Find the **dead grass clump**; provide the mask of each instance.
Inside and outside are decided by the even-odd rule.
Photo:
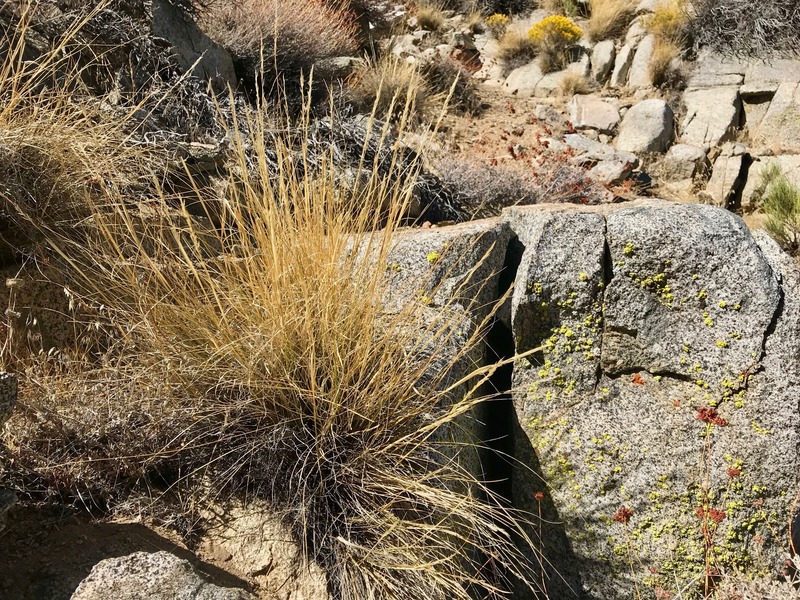
[[[686,3],[682,0],[665,0],[655,11],[646,24],[649,30],[655,37],[656,42],[653,54],[648,67],[654,85],[661,87],[679,87],[683,81],[683,75],[680,64],[680,59],[688,44],[688,31],[690,20],[687,10]]]
[[[681,82],[682,76],[679,61],[681,53],[681,49],[675,44],[671,42],[659,39],[656,42],[648,67],[651,79],[653,83],[656,87],[669,86],[675,87]]]
[[[559,83],[559,91],[562,96],[571,97],[576,94],[586,94],[591,92],[592,88],[586,77],[579,73],[575,72],[566,72],[561,79]]]
[[[505,64],[507,69],[512,69],[528,63],[536,56],[537,50],[537,46],[529,37],[526,33],[511,29],[507,31],[500,37],[499,42],[498,56]]]
[[[301,72],[307,74],[316,62],[326,58],[354,54],[357,49],[357,29],[352,13],[337,8],[322,0],[308,0],[301,2],[290,0],[232,0],[228,2],[214,2],[203,12],[199,22],[206,33],[234,55],[238,75],[254,88],[264,87],[268,90],[277,84],[299,94],[298,84]]]
[[[149,494],[197,494],[210,481],[212,499],[232,493],[255,494],[266,499],[285,517],[308,557],[325,567],[337,598],[393,598],[401,588],[406,599],[468,598],[472,584],[495,588],[494,575],[483,568],[483,553],[524,578],[527,568],[508,533],[516,523],[507,511],[476,499],[483,485],[455,459],[463,442],[442,435],[442,428],[458,428],[479,400],[472,392],[484,374],[458,375],[484,329],[453,303],[473,297],[480,284],[467,278],[448,301],[433,282],[424,294],[445,306],[435,311],[414,295],[388,315],[383,310],[386,266],[394,229],[410,194],[407,185],[388,189],[384,179],[371,178],[358,194],[349,195],[336,186],[333,165],[323,166],[317,179],[300,181],[292,171],[273,179],[266,171],[255,181],[246,176],[248,159],[241,138],[237,143],[238,176],[232,176],[222,227],[212,247],[194,224],[165,217],[142,230],[122,202],[95,214],[96,233],[78,247],[52,240],[66,262],[75,268],[87,298],[106,305],[136,351],[139,370],[133,360],[117,371],[115,401],[92,397],[105,388],[88,378],[79,404],[57,393],[40,395],[24,416],[34,423],[12,425],[19,466],[38,473],[40,483],[71,482],[87,501],[109,507],[143,484]],[[175,246],[140,244],[138,238],[149,239],[159,231],[171,233]],[[288,165],[287,148],[263,148],[256,149],[256,164],[266,164],[264,151],[274,151]],[[266,123],[251,117],[252,143],[264,138]],[[126,399],[132,381],[141,392]],[[48,414],[47,422],[36,425],[36,414]]]
[[[421,73],[418,67],[392,54],[387,54],[380,59],[368,61],[351,75],[348,81],[346,95],[347,99],[357,111],[371,113],[375,108],[376,114],[385,115],[390,114],[396,119],[402,115],[408,106],[415,121],[431,119],[444,100],[443,96],[432,87]]]
[[[497,570],[529,582],[531,567],[514,543],[525,536],[516,514],[505,508],[460,460],[471,440],[464,431],[480,399],[475,393],[495,366],[468,373],[492,313],[474,316],[483,281],[471,270],[446,294],[441,283],[461,257],[443,251],[422,287],[386,308],[388,258],[395,232],[414,192],[417,170],[409,168],[394,178],[372,166],[371,148],[363,148],[353,187],[341,186],[337,153],[312,153],[314,131],[308,121],[282,123],[259,108],[235,113],[227,131],[232,163],[214,227],[190,216],[187,198],[167,195],[162,188],[137,205],[124,195],[113,172],[82,198],[90,213],[76,233],[30,216],[46,238],[49,262],[65,270],[83,303],[103,307],[103,322],[115,330],[117,342],[101,355],[42,355],[10,366],[22,376],[23,400],[3,434],[2,454],[11,458],[1,484],[19,489],[21,496],[70,502],[99,514],[123,510],[151,513],[163,505],[177,513],[172,522],[191,520],[197,507],[229,498],[263,497],[283,517],[308,557],[326,569],[333,597],[347,600],[404,598],[469,600],[475,588],[501,594]],[[64,121],[44,102],[27,110],[31,130],[51,131],[49,120]],[[74,145],[93,139],[95,122],[71,119]],[[80,97],[48,88],[64,105],[87,106]],[[394,144],[392,165],[402,165],[400,146]],[[376,132],[380,139],[390,139],[388,124]],[[396,126],[402,130],[408,114],[402,114]],[[463,250],[472,257],[477,241]],[[125,141],[101,136],[99,143]]]
[[[432,91],[440,97],[450,99],[446,102],[448,108],[457,112],[475,115],[480,112],[482,103],[478,91],[478,86],[472,78],[470,72],[462,66],[459,62],[448,57],[441,57],[423,66],[422,73],[425,81]]]
[[[434,4],[420,3],[417,8],[415,14],[418,26],[422,29],[435,32],[441,30],[445,24],[445,16],[440,6]]]
[[[590,16],[586,31],[591,41],[599,41],[619,37],[625,33],[635,15],[636,3],[630,0],[589,0]]]

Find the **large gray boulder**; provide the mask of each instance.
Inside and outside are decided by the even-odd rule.
[[[203,79],[210,80],[217,90],[222,91],[229,85],[235,87],[237,82],[232,55],[206,35],[193,20],[168,0],[152,0],[151,15],[151,33],[155,37],[164,39],[170,44],[180,67],[186,71],[192,70],[193,74]]]
[[[652,87],[653,83],[650,71],[650,62],[655,49],[656,39],[653,34],[649,34],[642,39],[637,46],[635,54],[631,64],[628,82],[628,87],[634,90]]]
[[[719,87],[717,88],[688,90],[684,96],[684,100],[686,107],[686,115],[681,125],[682,133],[681,142],[704,148],[709,148],[717,145],[724,141],[732,139],[741,119],[742,106],[737,87]]]
[[[744,187],[745,176],[743,172],[744,160],[743,155],[727,155],[723,154],[716,159],[713,166],[712,174],[702,195],[710,203],[722,207],[729,207],[733,198]]]
[[[793,261],[765,236],[753,237],[739,217],[716,207],[647,201],[621,206],[561,209],[517,208],[505,215],[524,247],[514,297],[514,337],[519,353],[542,348],[514,365],[513,400],[517,420],[515,456],[533,469],[514,471],[513,500],[516,507],[543,515],[544,522],[531,533],[542,538],[550,597],[615,600],[661,595],[675,597],[682,588],[702,579],[706,564],[705,527],[715,530],[711,567],[776,573],[782,564],[791,500],[798,483],[797,462],[800,379],[800,273]]]
[[[703,170],[707,162],[707,157],[705,152],[700,148],[685,144],[676,144],[670,147],[664,159],[662,171],[662,177],[667,181],[680,181],[693,178],[698,172]]]
[[[220,587],[207,582],[196,572],[189,562],[163,551],[154,553],[139,552],[123,557],[107,559],[97,564],[86,579],[84,579],[72,595],[71,600],[178,600],[256,600],[255,596],[242,589]]]
[[[800,82],[787,81],[780,83],[763,118],[756,129],[750,134],[759,153],[788,154],[800,154]]]
[[[604,83],[612,73],[616,56],[616,50],[614,40],[604,40],[596,44],[592,50],[591,61],[592,77],[600,84]]]
[[[661,99],[649,99],[641,102],[631,107],[626,113],[620,126],[619,133],[616,143],[617,149],[637,154],[666,151],[673,137],[674,121],[674,115],[672,109]]]
[[[570,121],[575,128],[582,129],[593,129],[603,133],[612,133],[616,128],[619,122],[619,110],[617,102],[591,95],[585,95],[575,94],[567,105]]]
[[[617,55],[610,81],[610,86],[617,88],[625,86],[627,82],[630,69],[634,58],[635,50],[635,44],[626,43],[620,50]]]

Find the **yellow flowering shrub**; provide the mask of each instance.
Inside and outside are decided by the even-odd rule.
[[[505,32],[511,18],[504,14],[496,13],[486,18],[486,25],[494,37],[499,38]]]
[[[557,46],[563,48],[580,40],[583,35],[583,30],[578,26],[568,17],[560,15],[553,15],[545,18],[531,27],[528,32],[529,38],[538,46]]]
[[[528,32],[528,40],[538,49],[540,66],[544,74],[562,69],[568,64],[568,48],[582,38],[583,30],[567,17],[559,15],[552,15],[533,25]]]
[[[658,6],[647,24],[649,30],[658,38],[677,43],[681,42],[685,37],[688,26],[689,17],[686,8],[680,0],[673,0],[662,3]]]

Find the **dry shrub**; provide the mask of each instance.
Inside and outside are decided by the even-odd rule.
[[[469,70],[465,69],[461,63],[449,57],[440,57],[422,67],[422,73],[425,81],[431,90],[440,97],[447,98],[447,107],[457,112],[475,115],[480,112],[482,103],[477,88],[478,87]]]
[[[418,26],[422,29],[435,32],[441,30],[445,24],[445,16],[440,6],[433,4],[423,3],[418,6],[415,13]]]
[[[553,13],[562,14],[571,17],[585,16],[586,11],[585,4],[576,0],[540,0],[540,6],[549,12]]]
[[[435,163],[435,169],[445,186],[472,219],[498,216],[508,206],[548,203],[598,204],[604,202],[604,188],[587,179],[587,170],[569,164],[566,155],[557,155],[542,154],[532,161],[529,169],[521,169],[518,163],[513,168],[501,165],[493,166],[472,158],[463,156],[448,156],[438,158]]]
[[[485,32],[487,27],[487,24],[483,14],[477,10],[473,10],[467,14],[464,19],[464,27],[473,34],[481,34]]]
[[[395,119],[404,113],[408,105],[415,121],[421,121],[433,118],[437,108],[441,106],[444,99],[441,94],[437,94],[424,78],[418,67],[392,54],[387,54],[376,61],[371,59],[351,75],[348,81],[346,95],[347,99],[357,111],[371,113],[374,109],[376,113],[382,115],[391,114]]]
[[[619,37],[625,33],[634,16],[637,3],[631,0],[590,0],[590,16],[587,28],[587,33],[591,41],[601,41],[606,39]]]
[[[681,82],[682,76],[679,66],[676,64],[681,54],[681,49],[673,42],[657,39],[648,67],[651,79],[654,85],[658,87],[665,86],[674,86]]]
[[[498,56],[505,64],[508,69],[512,69],[528,63],[536,56],[537,51],[537,47],[526,33],[514,29],[506,31],[500,38],[499,43]]]
[[[332,6],[323,0],[305,0],[301,3],[290,0],[231,0],[227,2],[214,2],[203,12],[200,23],[209,36],[226,48],[234,55],[243,76],[253,77],[253,73],[276,71],[288,77],[310,69],[316,61],[331,57],[353,54],[357,49],[355,24],[350,13]]]
[[[796,56],[800,51],[800,13],[796,0],[766,0],[755,5],[747,0],[690,0],[694,17],[691,21],[690,28],[694,43],[698,46],[708,46],[726,55],[751,56],[763,58],[767,56],[783,55]]]
[[[99,6],[72,24],[54,41],[51,53],[29,61],[26,40],[29,34],[30,14],[23,9],[15,29],[5,32],[1,43],[5,48],[0,74],[0,152],[3,161],[0,169],[3,185],[0,189],[0,225],[2,229],[4,253],[25,254],[39,237],[32,220],[67,229],[71,226],[65,217],[85,209],[85,197],[109,181],[128,193],[159,172],[164,158],[153,156],[145,147],[123,143],[129,135],[128,124],[119,113],[96,102],[74,102],[73,94],[84,88],[80,70],[76,69],[77,57],[86,48],[74,48],[79,32],[103,7]]]
[[[538,3],[534,0],[481,0],[484,14],[491,14],[500,13],[509,15],[516,14],[523,14],[532,10]]]
[[[75,379],[84,386],[81,395],[64,397],[58,390],[28,391],[29,405],[12,423],[15,464],[41,484],[73,492],[105,509],[130,498],[136,491],[157,496],[167,490],[201,503],[232,494],[253,494],[267,499],[286,520],[309,558],[326,568],[335,598],[395,598],[398,590],[408,599],[469,599],[470,584],[495,587],[494,571],[484,570],[485,556],[524,578],[527,570],[508,532],[517,527],[510,512],[477,499],[488,490],[454,458],[465,441],[442,436],[442,428],[457,428],[480,400],[473,392],[492,368],[464,378],[459,374],[489,321],[474,326],[455,301],[470,304],[482,285],[467,277],[449,301],[433,281],[423,294],[444,305],[435,311],[413,294],[391,314],[384,313],[386,263],[393,232],[410,194],[407,185],[390,190],[383,180],[371,179],[352,197],[336,186],[333,165],[326,165],[318,179],[301,181],[288,171],[275,180],[265,171],[256,179],[232,176],[220,231],[207,242],[209,232],[188,221],[163,217],[135,227],[136,217],[119,199],[94,214],[95,231],[79,248],[53,238],[63,260],[73,267],[88,301],[105,304],[136,353],[115,361],[114,381],[106,369],[95,369]],[[283,164],[290,164],[286,148],[262,149],[256,149],[257,164],[266,164],[265,151],[275,151]],[[241,138],[235,150],[240,173],[246,173],[249,160]],[[252,123],[255,136],[246,145],[264,138],[264,123]],[[175,244],[164,245],[141,243],[164,235]]]
[[[571,97],[576,94],[586,94],[591,92],[592,88],[586,77],[579,73],[575,72],[566,72],[559,83],[559,91],[562,96]]]

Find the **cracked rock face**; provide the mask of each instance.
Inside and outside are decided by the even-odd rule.
[[[514,505],[534,514],[541,508],[545,523],[531,535],[542,537],[550,597],[618,600],[634,598],[636,584],[649,599],[659,587],[674,596],[680,587],[703,580],[707,547],[713,546],[711,564],[720,569],[740,568],[748,572],[778,573],[788,539],[787,523],[797,482],[799,356],[797,333],[800,328],[800,272],[766,235],[755,239],[736,215],[713,207],[648,201],[625,206],[559,211],[519,208],[505,215],[524,248],[514,298],[513,331],[518,353],[541,345],[542,349],[515,364],[512,395],[516,416],[515,453],[532,471],[515,470],[512,484]],[[636,583],[632,579],[630,563],[636,564]],[[623,507],[632,511],[624,524]],[[710,544],[703,531],[714,533]]]

